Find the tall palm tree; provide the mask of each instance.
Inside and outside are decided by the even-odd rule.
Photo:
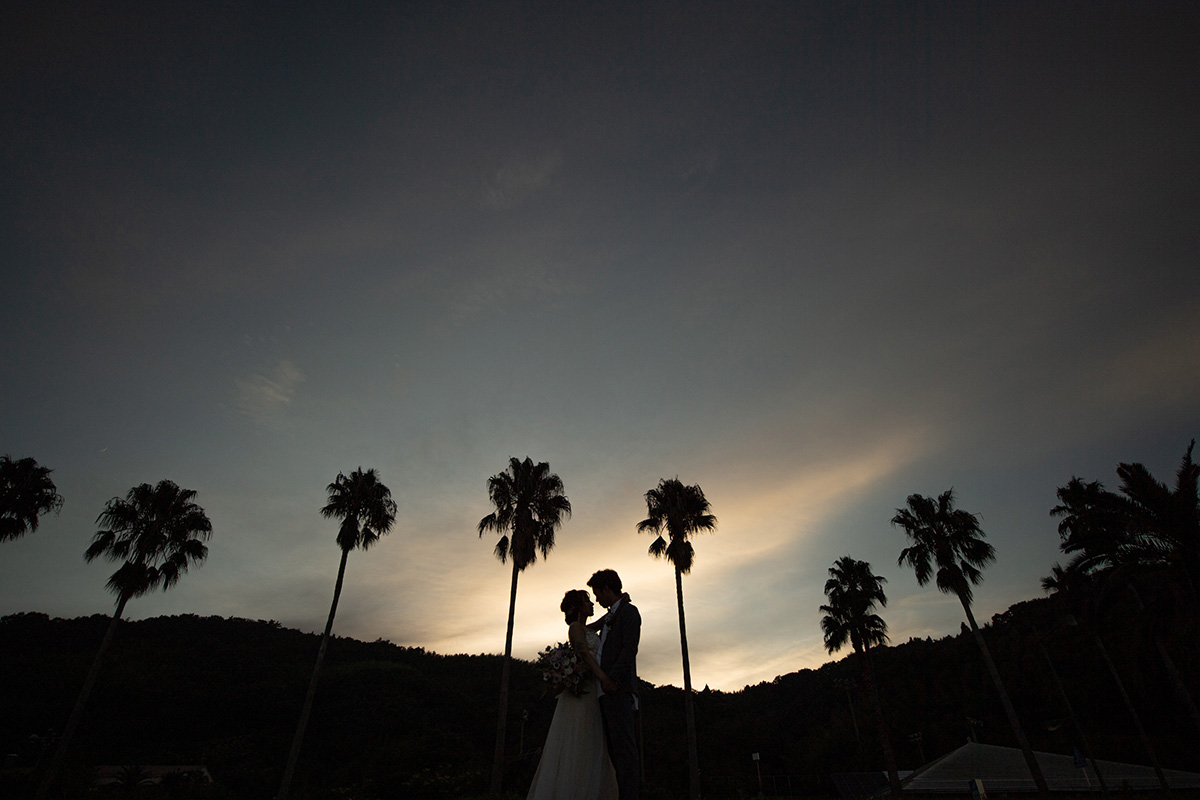
[[[63,500],[50,476],[51,469],[41,466],[32,458],[25,458],[14,461],[7,454],[0,458],[0,542],[19,538],[27,533],[36,531],[40,517],[52,511],[56,513],[62,508]]]
[[[1061,518],[1058,528],[1064,553],[1074,554],[1067,571],[1098,580],[1098,588],[1107,592],[1115,585],[1120,592],[1135,595],[1139,609],[1143,605],[1136,584],[1142,584],[1155,609],[1143,615],[1181,707],[1187,710],[1193,725],[1200,731],[1200,713],[1162,637],[1165,627],[1181,633],[1180,641],[1195,640],[1195,621],[1200,615],[1196,589],[1200,582],[1200,497],[1198,491],[1200,468],[1192,459],[1194,439],[1182,458],[1173,487],[1157,480],[1142,463],[1120,463],[1116,471],[1121,481],[1118,492],[1109,492],[1098,482],[1084,482],[1075,477],[1057,491],[1060,502],[1050,513]]]
[[[1049,652],[1044,643],[1042,631],[1033,628],[1033,636],[1044,659],[1057,692],[1067,713],[1078,744],[1091,765],[1099,783],[1101,793],[1106,796],[1109,790],[1104,777],[1092,753],[1086,733],[1083,729]],[[1067,593],[1068,587],[1075,585],[1075,576],[1055,562],[1051,569],[1051,575],[1043,578],[1041,582],[1043,590],[1048,594],[1059,594],[1052,602],[1061,606],[1061,598]],[[1061,609],[1058,616],[1062,617]]]
[[[644,493],[649,517],[637,524],[637,532],[653,532],[658,536],[648,549],[651,556],[668,560],[674,567],[681,642],[685,698],[685,718],[689,757],[689,797],[694,800],[700,797],[699,771],[689,654],[688,650],[683,597],[682,575],[689,573],[694,563],[694,548],[689,538],[697,533],[714,531],[718,522],[699,485],[686,486],[677,478],[660,480],[658,486]]]
[[[886,622],[875,612],[876,606],[886,607],[887,599],[883,589],[886,579],[873,574],[869,563],[846,556],[838,559],[830,569],[824,590],[829,602],[819,608],[824,615],[821,621],[826,649],[831,654],[839,650],[849,641],[857,655],[872,704],[887,769],[892,796],[900,798],[901,788],[895,758],[891,747],[873,668],[868,654],[869,648],[886,644],[888,639]]]
[[[106,588],[117,596],[116,608],[49,766],[37,789],[36,798],[43,800],[57,776],[82,716],[83,710],[96,681],[104,657],[128,601],[159,588],[169,590],[188,570],[189,566],[201,564],[209,552],[204,542],[211,537],[212,525],[202,508],[194,502],[196,491],[183,489],[167,479],[154,486],[145,483],[130,489],[125,498],[111,498],[96,521],[101,527],[85,552],[85,560],[90,562],[98,558],[122,563],[106,584]]]
[[[1040,794],[1044,799],[1049,797],[1048,787],[1011,702],[989,650],[972,614],[973,587],[982,581],[982,569],[995,560],[994,547],[987,542],[976,515],[954,507],[953,488],[934,499],[917,494],[907,497],[907,508],[898,509],[891,521],[892,525],[903,528],[912,545],[901,551],[897,564],[907,564],[913,568],[919,584],[924,587],[933,577],[940,592],[955,594],[961,602],[972,632],[998,693],[1007,717]]]
[[[288,797],[331,633],[342,588],[349,553],[356,548],[366,550],[390,531],[395,520],[396,508],[389,489],[381,483],[374,469],[363,471],[361,467],[346,476],[339,472],[335,480],[327,486],[328,503],[319,510],[325,518],[336,518],[341,520],[336,540],[341,554],[333,598],[299,721],[294,736],[280,789],[277,795],[278,800],[284,800]]]
[[[518,579],[519,573],[536,561],[538,551],[545,559],[555,544],[555,533],[572,511],[569,499],[565,496],[563,483],[557,474],[551,473],[547,462],[534,463],[528,456],[523,460],[510,456],[508,469],[489,478],[487,484],[489,499],[496,509],[481,519],[478,525],[478,536],[489,530],[501,534],[493,553],[503,563],[512,562],[510,597],[499,701],[497,730],[491,781],[491,792],[498,795],[502,789],[513,632]]]
[[[1109,581],[1099,582],[1080,565],[1088,563],[1086,559],[1077,557],[1065,569],[1056,562],[1051,569],[1051,575],[1042,579],[1041,583],[1043,590],[1065,608],[1072,608],[1079,613],[1066,613],[1065,618],[1068,625],[1082,627],[1091,639],[1112,677],[1161,787],[1169,793],[1169,787],[1153,746],[1142,723],[1141,718],[1127,691],[1123,681],[1100,636],[1095,623],[1100,605],[1107,594],[1111,593],[1112,585]],[[1082,730],[1077,730],[1077,736],[1087,746]],[[1093,759],[1093,769],[1100,776]],[[1067,695],[1059,689],[1065,701]],[[1074,723],[1074,712],[1070,711],[1072,718]],[[1103,779],[1100,778],[1103,792]]]
[[[855,733],[857,752],[861,755],[862,747],[862,741],[855,708],[854,695],[860,686],[855,679],[835,678],[834,683],[835,687],[845,692],[847,697],[848,707],[851,715],[852,725]]]

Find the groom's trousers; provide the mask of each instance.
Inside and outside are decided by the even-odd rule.
[[[610,758],[616,774],[620,800],[637,800],[640,794],[641,768],[635,732],[634,699],[632,694],[621,693],[613,695],[601,695],[599,701],[606,732]]]

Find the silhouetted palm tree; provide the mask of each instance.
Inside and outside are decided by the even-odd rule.
[[[1057,563],[1052,566],[1051,575],[1042,579],[1042,589],[1065,607],[1073,609],[1076,613],[1067,613],[1064,618],[1068,625],[1082,627],[1090,637],[1114,682],[1161,787],[1169,792],[1169,786],[1157,758],[1156,752],[1142,722],[1141,718],[1127,691],[1123,681],[1100,636],[1096,620],[1101,602],[1111,589],[1111,582],[1099,581],[1079,566],[1084,560],[1077,558],[1064,569]]]
[[[1200,577],[1200,497],[1197,492],[1200,467],[1192,459],[1194,439],[1183,455],[1173,488],[1155,479],[1142,463],[1120,463],[1116,471],[1120,479],[1119,493],[1109,492],[1098,482],[1085,482],[1076,477],[1057,490],[1060,503],[1050,513],[1061,518],[1058,528],[1061,539],[1060,548],[1073,557],[1064,573],[1097,578],[1097,591],[1108,593],[1114,583],[1120,591],[1133,594],[1141,608],[1140,583],[1148,593],[1154,612],[1144,616],[1179,703],[1186,709],[1194,726],[1200,731],[1200,712],[1181,677],[1162,635],[1164,626],[1183,631],[1180,641],[1195,640],[1195,620],[1200,616],[1196,590]]]
[[[1196,588],[1200,581],[1200,467],[1191,458],[1196,441],[1192,439],[1181,461],[1173,488],[1154,478],[1142,463],[1118,464],[1117,473],[1121,480],[1119,491],[1128,500],[1127,519],[1130,533],[1133,538],[1146,541],[1150,548],[1158,551],[1166,564],[1181,573],[1194,601]]]
[[[332,629],[343,584],[348,555],[355,548],[366,550],[390,531],[395,520],[396,506],[387,487],[381,483],[374,469],[363,471],[361,467],[347,476],[339,472],[337,479],[327,487],[328,503],[319,512],[326,518],[341,519],[336,541],[341,551],[341,555],[333,598],[299,721],[292,743],[286,768],[277,796],[278,800],[286,800],[289,793]]]
[[[711,513],[710,505],[699,485],[685,485],[677,478],[660,480],[658,486],[644,493],[649,517],[636,525],[638,532],[653,532],[658,536],[649,548],[649,555],[666,559],[674,566],[683,665],[686,731],[689,753],[689,797],[694,800],[700,796],[699,770],[692,688],[683,599],[682,576],[691,570],[694,560],[694,549],[689,539],[695,533],[715,531],[717,520]]]
[[[869,648],[886,644],[888,639],[886,622],[875,612],[876,606],[886,607],[887,599],[882,587],[887,579],[873,574],[869,563],[844,556],[836,561],[829,571],[830,578],[826,582],[824,590],[829,602],[819,608],[824,615],[821,621],[825,646],[830,654],[840,650],[847,642],[851,643],[860,663],[864,680],[871,700],[885,760],[892,795],[898,798],[902,793],[894,754],[892,750],[872,665],[868,654]]]
[[[1068,565],[1066,569],[1056,562],[1051,566],[1051,574],[1041,579],[1040,583],[1043,590],[1048,595],[1069,590],[1074,584],[1074,574]]]
[[[1059,578],[1069,575],[1093,575],[1118,567],[1162,565],[1166,551],[1153,538],[1135,535],[1131,530],[1132,507],[1127,499],[1106,490],[1100,482],[1085,482],[1074,476],[1068,483],[1056,491],[1061,504],[1051,510],[1051,515],[1059,517],[1060,550],[1072,557],[1063,571],[1050,577]]]
[[[1088,574],[1095,574],[1116,567],[1167,568],[1174,572],[1194,608],[1196,601],[1196,588],[1200,578],[1200,466],[1192,460],[1194,439],[1186,450],[1177,473],[1174,488],[1158,481],[1142,463],[1122,463],[1118,465],[1119,493],[1110,492],[1099,482],[1084,482],[1076,476],[1056,491],[1061,504],[1051,509],[1051,515],[1061,517],[1058,529],[1061,538],[1060,549],[1074,556],[1070,569]]]
[[[1102,772],[1099,768],[1090,746],[1087,735],[1080,722],[1048,650],[1045,646],[1042,632],[1030,626],[1035,640],[1046,664],[1057,692],[1068,714],[1077,743],[1090,763],[1099,783],[1101,795],[1107,795],[1109,790]],[[1061,606],[1069,588],[1075,584],[1075,577],[1056,563],[1051,568],[1051,575],[1042,579],[1042,588],[1048,594],[1059,595],[1051,602],[1056,606]],[[1058,615],[1060,622],[1066,622],[1060,609]],[[1075,624],[1073,617],[1070,624]]]
[[[489,499],[496,510],[479,520],[478,531],[480,538],[488,529],[501,534],[493,552],[502,563],[512,560],[510,597],[500,691],[497,730],[491,781],[491,792],[498,795],[502,789],[513,632],[518,579],[519,573],[535,562],[539,551],[545,559],[555,544],[555,532],[572,511],[569,499],[565,496],[563,483],[559,476],[550,472],[548,463],[510,457],[507,470],[489,478],[487,484]]]
[[[198,565],[206,558],[208,550],[203,542],[211,537],[212,525],[202,508],[194,502],[196,491],[182,489],[167,479],[155,485],[143,484],[131,489],[124,499],[112,498],[96,521],[101,528],[84,554],[88,563],[97,558],[122,563],[105,587],[117,596],[116,608],[48,769],[35,795],[40,800],[45,797],[61,766],[99,672],[104,657],[128,601],[159,588],[170,589],[192,565]]]
[[[1004,709],[1040,795],[1044,798],[1049,797],[1047,784],[1026,737],[998,671],[972,613],[973,586],[982,581],[982,569],[996,559],[994,549],[986,540],[977,516],[954,507],[953,489],[943,492],[936,500],[915,493],[907,498],[907,508],[899,509],[891,521],[894,526],[902,527],[912,544],[901,552],[898,564],[907,564],[913,568],[919,584],[924,587],[933,577],[940,592],[955,594],[961,602],[971,629],[999,695]]]
[[[6,454],[0,458],[0,542],[19,538],[27,533],[36,531],[40,516],[52,511],[56,513],[62,508],[63,500],[50,476],[51,469],[41,466],[31,457],[14,461]]]
[[[857,751],[861,754],[862,748],[862,742],[860,730],[857,719],[854,696],[859,688],[858,682],[851,678],[836,678],[833,680],[835,687],[845,692],[846,694],[856,740]]]

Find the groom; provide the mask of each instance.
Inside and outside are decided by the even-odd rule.
[[[608,679],[602,683],[599,701],[607,736],[610,757],[616,774],[620,800],[637,800],[640,790],[640,762],[635,732],[634,716],[638,686],[636,671],[636,657],[640,636],[641,619],[637,608],[631,604],[629,594],[623,594],[621,581],[615,570],[605,569],[595,573],[588,582],[599,604],[609,610],[601,620],[601,636],[598,660]]]

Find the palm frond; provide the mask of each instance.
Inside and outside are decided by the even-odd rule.
[[[380,481],[378,474],[374,469],[363,470],[361,466],[347,475],[339,472],[334,481],[327,486],[327,503],[319,510],[323,517],[341,519],[336,541],[339,548],[346,552],[356,548],[367,549],[390,531],[395,521],[397,507],[387,486]]]
[[[1106,491],[1100,482],[1087,482],[1075,477],[1057,491],[1060,502],[1050,513],[1062,518],[1059,524],[1060,550],[1075,557],[1090,575],[1157,572],[1162,570],[1187,584],[1196,585],[1200,580],[1200,503],[1196,497],[1200,468],[1191,460],[1195,443],[1193,439],[1183,455],[1172,486],[1156,479],[1144,464],[1121,462],[1116,469],[1120,483],[1117,492]]]
[[[558,475],[550,472],[548,463],[510,457],[507,470],[489,478],[487,484],[489,498],[495,510],[482,518],[477,527],[480,536],[488,530],[503,534],[504,547],[497,545],[493,553],[503,562],[512,556],[519,572],[535,562],[539,551],[545,559],[555,545],[555,532],[572,513],[570,501],[565,495],[562,481]]]
[[[648,554],[656,558],[663,558],[666,556],[667,542],[662,536],[659,536],[649,545]]]
[[[111,552],[112,544],[115,539],[116,535],[112,530],[103,530],[96,533],[93,538],[92,542],[86,550],[84,555],[85,559],[89,563],[99,557],[107,557],[111,559]]]
[[[850,641],[857,652],[887,641],[887,625],[874,611],[876,605],[885,607],[887,599],[882,587],[887,580],[873,573],[869,563],[846,556],[837,560],[829,570],[829,578],[825,585],[825,593],[829,602],[819,607],[824,616],[821,621],[827,649],[831,654]]]
[[[501,563],[506,563],[508,557],[509,545],[509,538],[506,534],[498,540],[494,548],[494,554]]]
[[[50,477],[52,470],[40,465],[32,458],[24,458],[14,461],[8,455],[0,456],[0,541],[15,539],[29,532],[37,532],[40,517],[51,512],[56,514],[60,511],[64,501]]]
[[[655,533],[659,533],[662,529],[663,520],[660,519],[648,518],[637,523],[636,529],[638,533],[650,532]]]
[[[694,564],[695,555],[693,545],[685,539],[679,538],[670,538],[665,551],[666,557],[682,574],[689,574]]]
[[[660,536],[651,546],[649,552],[656,557],[665,557],[684,574],[689,573],[694,563],[695,551],[688,539],[695,534],[716,530],[717,520],[711,513],[710,504],[699,485],[685,485],[677,477],[672,479],[662,479],[657,486],[647,491],[644,496],[647,506],[648,517],[637,524],[638,532],[654,532]]]
[[[122,598],[139,596],[159,587],[170,589],[191,564],[199,564],[207,557],[208,549],[202,542],[212,536],[212,524],[204,512],[195,502],[196,492],[180,488],[168,479],[153,486],[144,483],[134,487],[122,498],[112,498],[96,520],[103,528],[96,532],[83,557],[89,562],[97,558],[124,563],[108,580],[107,588]]]
[[[898,564],[906,564],[913,569],[919,585],[925,586],[932,577],[940,591],[958,594],[969,605],[973,596],[971,588],[982,580],[982,568],[995,560],[994,547],[986,541],[977,515],[954,507],[954,495],[952,487],[935,499],[917,494],[907,497],[907,507],[897,510],[891,521],[893,526],[902,528],[912,544],[901,551]]]

